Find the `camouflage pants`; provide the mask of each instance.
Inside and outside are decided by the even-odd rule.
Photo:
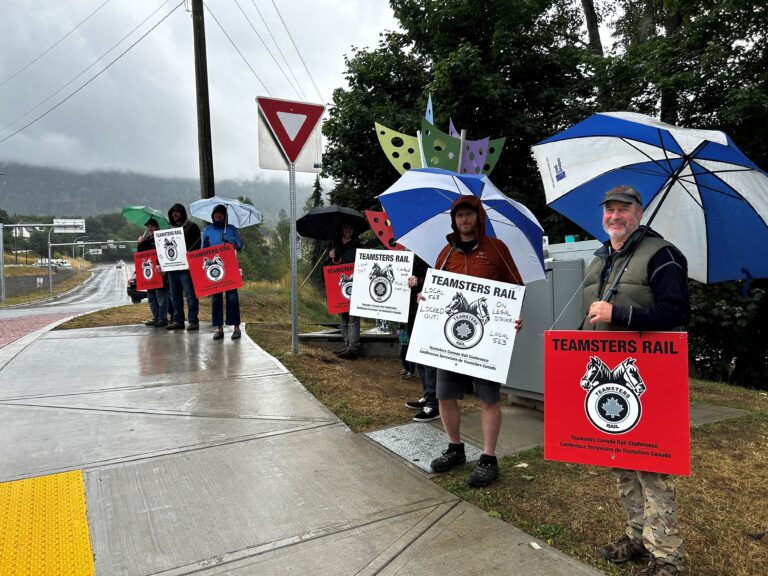
[[[621,501],[627,514],[627,523],[626,532],[628,536],[642,541],[645,547],[654,557],[671,564],[679,565],[683,562],[684,554],[683,543],[679,530],[674,477],[670,475],[632,470],[614,469]]]

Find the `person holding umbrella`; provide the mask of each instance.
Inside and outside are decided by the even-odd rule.
[[[461,414],[458,401],[464,397],[465,391],[474,381],[475,391],[481,402],[481,419],[483,434],[483,452],[475,469],[466,480],[471,487],[485,487],[498,477],[499,471],[495,451],[501,424],[500,383],[484,380],[438,368],[436,380],[440,416],[450,444],[442,455],[431,462],[433,472],[445,472],[466,462],[465,452],[460,433]],[[437,256],[435,269],[521,285],[523,281],[506,245],[500,240],[486,236],[486,212],[480,199],[470,194],[457,197],[450,210],[452,233],[447,236],[448,243]],[[519,331],[522,327],[522,319],[516,319],[514,328]]]
[[[631,186],[621,185],[606,191],[603,200],[603,228],[610,238],[595,254],[595,258],[587,269],[584,287],[584,303],[588,313],[582,324],[582,330],[680,330],[691,316],[687,283],[687,261],[680,251],[651,229],[640,225],[644,213],[641,194]],[[684,560],[683,542],[680,536],[674,477],[666,474],[632,470],[615,469],[619,494],[627,516],[625,533],[617,541],[602,548],[601,553],[606,560],[616,563],[648,559],[650,564],[639,574],[643,576],[671,576],[679,574]]]
[[[353,263],[355,262],[356,252],[360,245],[359,239],[352,222],[348,220],[342,220],[338,233],[329,243],[327,265]],[[339,358],[352,360],[356,359],[360,351],[360,318],[352,315],[348,312],[343,312],[339,314],[341,334],[345,345],[335,353]]]
[[[211,216],[213,222],[205,226],[202,236],[202,244],[203,248],[229,243],[238,251],[242,250],[243,244],[237,228],[227,222],[227,209],[222,203],[213,208]],[[240,313],[238,291],[234,289],[225,292],[226,300],[226,324],[235,326],[231,338],[235,340],[241,338],[240,321]],[[224,297],[221,292],[211,295],[211,306],[212,324],[215,330],[213,340],[222,340],[224,336],[223,327],[224,323],[223,308],[223,301]]]

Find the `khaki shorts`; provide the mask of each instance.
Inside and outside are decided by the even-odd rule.
[[[468,388],[474,383],[474,390],[476,395],[484,402],[488,404],[494,404],[499,402],[500,398],[500,383],[490,381],[462,374],[440,369],[437,369],[437,396],[438,400],[444,400],[463,399]]]

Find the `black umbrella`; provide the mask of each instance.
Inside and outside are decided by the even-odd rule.
[[[342,226],[348,224],[352,225],[355,237],[368,229],[368,224],[364,215],[353,209],[334,205],[313,208],[306,214],[297,220],[296,225],[297,232],[302,236],[319,240],[331,240],[340,235]]]

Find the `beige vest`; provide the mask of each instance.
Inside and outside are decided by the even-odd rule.
[[[660,238],[645,236],[635,251],[626,270],[622,276],[609,303],[620,306],[648,307],[654,304],[654,298],[650,286],[647,271],[650,260],[661,249],[672,244]],[[586,311],[593,302],[600,300],[598,292],[600,281],[600,276],[607,260],[607,255],[601,257],[595,257],[587,269],[584,287],[584,301]],[[626,264],[627,257],[631,249],[627,247],[626,253],[623,248],[613,256],[613,265],[608,278],[603,287],[603,293],[611,286],[617,274]],[[621,326],[614,326],[609,323],[598,322],[592,326],[588,317],[583,320],[582,330],[608,330],[619,331],[628,329]]]

